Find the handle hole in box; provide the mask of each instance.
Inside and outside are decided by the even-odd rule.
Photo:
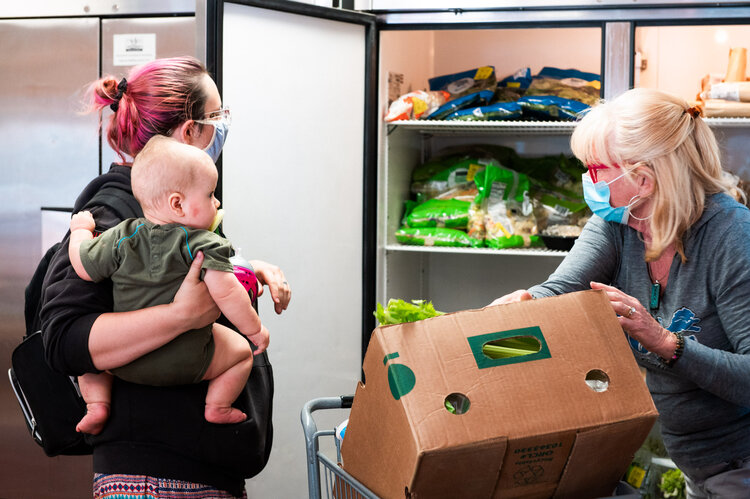
[[[541,342],[536,338],[532,336],[515,336],[511,337],[489,341],[483,344],[482,349],[483,355],[490,359],[501,359],[525,356],[538,353],[542,347]]]
[[[459,415],[468,412],[470,406],[470,402],[469,398],[465,395],[460,393],[452,393],[446,397],[444,401],[444,406],[447,411],[453,414]]]
[[[602,392],[607,391],[609,386],[610,380],[608,376],[604,371],[597,369],[593,369],[588,372],[586,376],[585,381],[589,388],[596,392]]]

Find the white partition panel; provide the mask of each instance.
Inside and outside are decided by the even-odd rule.
[[[223,30],[223,102],[232,109],[232,125],[223,154],[224,231],[246,258],[273,262],[283,269],[294,291],[289,309],[278,317],[267,294],[261,298],[260,315],[272,334],[269,352],[275,375],[274,444],[269,465],[259,476],[248,482],[248,497],[303,497],[307,494],[304,440],[299,418],[300,408],[311,398],[353,393],[360,376],[362,287],[364,97],[365,68],[365,30],[364,26],[234,4],[225,3]]]

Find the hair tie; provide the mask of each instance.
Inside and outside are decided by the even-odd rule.
[[[700,116],[701,112],[700,108],[697,106],[692,106],[685,110],[685,112],[689,114],[694,118],[696,118]]]
[[[118,83],[117,88],[117,93],[113,99],[114,101],[110,106],[111,110],[115,112],[119,109],[119,103],[124,93],[127,89],[127,80],[123,77],[122,80]]]

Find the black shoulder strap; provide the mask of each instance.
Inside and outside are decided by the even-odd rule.
[[[26,333],[24,338],[29,336],[35,332],[40,330],[41,325],[40,320],[40,308],[43,283],[50,261],[61,245],[59,241],[49,248],[39,263],[29,283],[25,289],[25,301],[24,310],[26,329]]]
[[[114,210],[119,218],[123,219],[140,217],[144,216],[142,210],[139,204],[132,195],[115,186],[104,186],[85,204],[82,210],[95,206],[106,206]]]

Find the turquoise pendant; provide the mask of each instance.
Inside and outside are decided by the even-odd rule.
[[[649,307],[652,310],[658,310],[660,303],[660,288],[661,288],[660,284],[657,280],[656,282],[652,284],[651,291]]]

